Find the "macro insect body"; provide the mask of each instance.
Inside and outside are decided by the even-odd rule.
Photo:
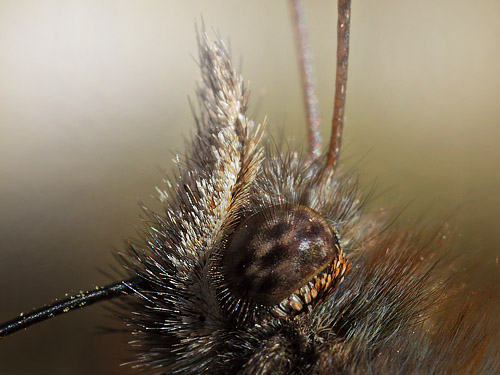
[[[165,201],[176,195],[178,205],[164,217],[152,215],[158,231],[152,234],[150,247],[160,253],[179,242],[183,243],[163,263],[135,248],[142,263],[129,258],[130,268],[139,270],[150,285],[141,289],[132,285],[130,289],[142,295],[135,302],[138,311],[150,303],[150,311],[137,316],[133,326],[153,326],[150,334],[139,329],[143,355],[136,364],[182,373],[219,372],[266,373],[322,373],[409,372],[432,373],[475,372],[496,373],[495,341],[484,335],[484,328],[471,326],[468,316],[445,315],[453,324],[439,324],[440,309],[447,304],[446,295],[456,293],[454,288],[440,287],[444,268],[439,256],[444,235],[438,230],[423,235],[416,230],[401,234],[401,229],[385,225],[387,220],[362,211],[352,177],[348,174],[323,172],[324,159],[312,160],[298,155],[290,148],[264,144],[259,150],[259,130],[245,116],[245,94],[222,44],[209,42],[202,33],[200,42],[202,67],[205,82],[200,91],[202,113],[198,120],[205,138],[195,139],[195,149],[206,151],[180,165],[181,184],[164,195]],[[204,192],[211,187],[198,182],[196,174],[221,172],[223,178],[230,178],[239,165],[243,178],[218,189],[229,196]],[[189,224],[190,234],[183,226],[183,215],[196,221],[198,205],[210,209],[211,232],[199,237],[198,227]],[[214,238],[216,250],[200,259],[185,249],[210,248],[208,244],[190,242],[210,239],[213,233],[222,233]],[[292,256],[300,249],[330,249],[326,254],[316,251],[304,254],[304,258],[289,261],[284,248],[293,249]],[[275,281],[272,269],[281,266],[279,273],[288,277]],[[440,339],[451,336],[455,341],[454,350]],[[220,225],[214,216],[232,212]],[[236,131],[224,130],[224,124],[232,122]],[[224,202],[233,204],[222,210]]]

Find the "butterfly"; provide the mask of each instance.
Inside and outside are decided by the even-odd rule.
[[[64,289],[62,289],[60,294],[62,294],[62,292],[79,286],[83,284],[80,281],[77,286],[73,286],[69,288],[68,287],[64,287]],[[52,291],[47,297],[43,298],[44,299],[39,302],[44,302],[54,296],[54,294]],[[355,122],[356,121],[355,118],[352,117],[355,115],[351,115],[353,116],[349,117],[350,120],[349,121]],[[103,336],[99,336],[99,339],[102,340],[106,340],[106,337],[103,338]],[[383,128],[383,124],[379,127],[377,127],[377,132],[378,130],[378,128],[382,129]],[[30,306],[34,303],[30,301],[29,302],[28,306]],[[362,129],[366,129],[370,127],[367,125],[366,127],[362,127]],[[351,77],[355,76],[355,74],[353,73],[351,73]],[[98,275],[92,280],[96,280],[99,275]],[[291,61],[295,62],[294,61],[293,59],[289,59],[290,63]],[[17,312],[18,309],[19,311],[19,308],[18,308],[13,312]],[[255,87],[255,83],[254,84],[253,82],[252,87]],[[137,195],[136,191],[135,193],[134,191],[134,198],[136,194]],[[334,11],[332,10],[331,14],[334,14]],[[6,343],[2,342],[2,344],[7,345]],[[37,345],[38,348],[41,345]],[[119,236],[122,237],[127,237],[125,236]],[[386,138],[388,137],[384,138],[382,139],[388,139]],[[28,334],[32,333],[31,332],[27,333]],[[25,309],[26,308],[21,308],[21,309]],[[92,326],[93,326],[93,324],[89,325]],[[373,129],[373,125],[371,126]],[[68,319],[70,318],[66,318],[64,319]],[[371,123],[372,125],[373,123],[373,122]],[[360,125],[359,125],[360,127],[362,126]],[[154,162],[157,163],[157,162],[158,161]],[[349,125],[348,128],[349,130]],[[150,163],[153,164],[155,163]],[[369,173],[371,172],[370,170]],[[330,59],[329,61],[331,61]],[[349,100],[351,100],[350,98]],[[370,120],[372,120],[371,118]],[[353,145],[352,147],[354,147]],[[151,183],[150,185],[152,185]],[[38,270],[37,272],[39,272]],[[10,315],[12,315],[11,313]],[[108,358],[107,356],[106,358]],[[333,25],[333,22],[332,23]],[[73,256],[72,257],[73,259]]]

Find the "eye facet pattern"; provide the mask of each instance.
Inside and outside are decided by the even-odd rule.
[[[284,204],[266,208],[242,221],[228,240],[221,254],[221,265],[224,282],[233,297],[250,303],[271,308],[275,317],[284,318],[305,312],[333,290],[348,269],[348,264],[342,254],[342,250],[334,230],[318,212],[299,204]]]

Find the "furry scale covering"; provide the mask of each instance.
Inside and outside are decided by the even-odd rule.
[[[178,374],[384,374],[392,373],[439,374],[499,373],[499,325],[493,322],[492,313],[477,308],[480,302],[459,299],[464,286],[444,259],[450,246],[443,230],[401,228],[390,224],[385,214],[363,212],[363,199],[357,191],[357,181],[348,174],[339,172],[322,175],[323,156],[311,162],[294,151],[262,140],[264,126],[257,126],[246,114],[249,92],[242,78],[234,69],[226,48],[221,41],[211,43],[204,32],[199,36],[200,62],[202,82],[197,91],[199,106],[196,133],[185,158],[178,160],[178,174],[160,194],[165,212],[157,214],[147,211],[152,223],[145,244],[134,245],[126,257],[127,266],[131,273],[144,279],[145,285],[131,297],[132,314],[122,312],[130,326],[140,353],[132,365],[155,373]],[[214,272],[214,261],[239,222],[265,208],[287,203],[304,205],[318,212],[337,230],[343,250],[352,265],[351,270],[332,295],[309,312],[293,319],[260,319],[244,306],[233,315],[234,304],[223,304],[217,286],[224,288],[224,279]]]

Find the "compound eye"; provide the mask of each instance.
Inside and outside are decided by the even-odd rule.
[[[347,263],[343,261],[341,249],[335,234],[326,221],[319,213],[307,207],[299,205],[281,205],[268,208],[248,218],[239,225],[229,240],[227,246],[222,255],[222,266],[226,284],[235,297],[268,307],[278,307],[273,310],[279,315],[288,315],[292,310],[300,312],[324,294],[334,283],[334,278],[344,272]]]

